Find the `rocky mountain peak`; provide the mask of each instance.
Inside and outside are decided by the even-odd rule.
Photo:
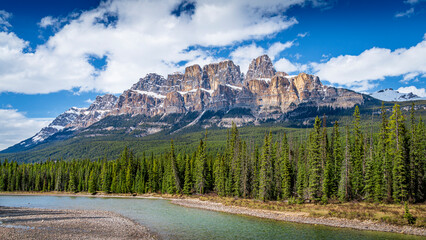
[[[208,83],[211,89],[214,90],[218,89],[218,85],[224,85],[229,84],[235,86],[242,86],[242,79],[240,69],[240,67],[234,64],[234,62],[230,60],[226,60],[221,62],[217,63],[208,64],[203,67],[203,75],[204,81]]]
[[[246,82],[247,80],[256,79],[269,79],[273,77],[276,73],[276,71],[271,60],[268,55],[262,55],[253,60],[252,61],[247,72],[246,77]]]
[[[90,126],[109,116],[127,115],[132,117],[138,115],[143,115],[147,118],[157,117],[157,126],[143,134],[148,134],[172,127],[174,123],[161,122],[164,117],[171,114],[184,115],[191,113],[199,114],[197,122],[206,111],[221,111],[225,112],[234,109],[247,109],[251,116],[243,121],[247,124],[268,119],[274,119],[279,120],[284,114],[297,108],[301,105],[305,107],[341,107],[348,108],[364,102],[364,95],[344,89],[338,89],[322,85],[318,77],[304,73],[294,76],[290,76],[284,72],[276,72],[271,60],[266,54],[253,60],[250,65],[243,85],[243,77],[238,66],[230,60],[205,65],[202,69],[199,64],[186,67],[185,72],[169,74],[167,78],[155,73],[151,73],[142,78],[129,89],[123,92],[119,97],[109,94],[98,96],[94,102],[86,109],[72,108],[62,114],[34,137],[22,142],[20,146],[35,146],[59,131],[66,129],[70,131],[84,131]],[[217,115],[214,119],[208,119],[202,121],[210,121],[207,125],[211,126],[215,124],[220,127],[228,124]],[[138,129],[145,125],[141,123]],[[110,131],[106,128],[101,131]]]
[[[117,97],[114,95],[110,94],[106,94],[102,96],[97,96],[95,100],[89,107],[87,110],[89,111],[102,110],[111,110],[117,101],[118,97]]]
[[[183,81],[183,91],[187,91],[198,88],[202,87],[203,88],[209,88],[208,82],[203,82],[203,72],[201,68],[198,64],[194,64],[196,65],[189,66],[185,68],[185,71]]]
[[[167,90],[167,80],[162,76],[158,74],[154,73],[148,73],[144,78],[140,78],[139,81],[130,88],[132,90],[138,90],[150,92],[161,93],[165,93]]]

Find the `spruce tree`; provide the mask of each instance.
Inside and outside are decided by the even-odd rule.
[[[305,156],[305,150],[304,145],[303,143],[299,149],[299,155],[297,169],[297,193],[298,197],[300,200],[304,200],[305,198],[305,190],[307,186],[305,185],[306,173],[306,164],[304,156]]]
[[[309,195],[312,200],[319,200],[321,192],[321,136],[320,131],[321,125],[321,121],[317,116],[315,119],[314,128],[311,132],[310,136],[309,151]]]
[[[207,159],[205,153],[205,143],[201,139],[200,142],[196,158],[196,172],[195,181],[196,191],[199,195],[205,193],[207,182],[206,184],[207,166]]]
[[[408,196],[408,187],[409,182],[407,176],[408,175],[407,168],[410,166],[406,163],[408,162],[407,155],[407,143],[405,126],[404,122],[404,118],[400,110],[400,107],[397,103],[393,108],[393,112],[390,118],[388,128],[389,129],[388,142],[389,147],[388,150],[388,154],[394,159],[393,164],[393,172],[392,178],[393,182],[393,199],[398,202],[406,201]]]
[[[76,179],[75,174],[73,170],[74,169],[70,169],[70,177],[68,187],[69,185],[69,187],[68,191],[72,192],[76,192],[77,191],[76,184]],[[39,176],[38,174],[37,176]],[[37,190],[37,187],[36,188]]]
[[[171,185],[173,185],[171,192],[176,193],[180,193],[181,191],[180,181],[177,167],[177,163],[175,154],[174,149],[174,144],[172,139],[171,143],[170,160],[170,177],[172,178]]]
[[[351,177],[350,172],[351,166],[350,159],[349,138],[349,133],[348,128],[346,125],[345,144],[345,153],[341,170],[341,174],[338,192],[339,198],[342,201],[346,201],[350,200],[351,196],[351,184],[350,186],[351,181],[350,179]]]
[[[89,180],[88,192],[92,194],[96,193],[96,177],[93,169],[90,171]]]
[[[332,169],[333,169],[332,190],[331,189],[332,195],[337,196],[338,188],[340,180],[341,174],[341,170],[342,166],[343,158],[342,146],[340,137],[339,124],[337,120],[336,120],[334,124],[333,131],[333,154],[332,158],[334,159],[334,165]]]
[[[287,199],[291,197],[292,193],[291,185],[292,183],[291,172],[291,165],[289,159],[289,153],[290,155],[289,146],[285,132],[282,143],[281,170],[281,181],[282,199]]]
[[[351,156],[351,183],[354,197],[362,197],[364,185],[363,168],[364,151],[363,136],[361,131],[360,116],[359,107],[356,106],[353,114],[354,118],[353,123],[353,136]]]
[[[259,199],[263,201],[270,200],[272,196],[272,180],[273,174],[272,170],[271,153],[271,142],[272,134],[270,133],[265,135],[263,150],[263,154],[262,154],[260,162],[259,185]]]

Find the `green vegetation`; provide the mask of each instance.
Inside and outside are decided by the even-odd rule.
[[[100,159],[93,161],[89,160],[55,161],[49,160],[43,163],[19,164],[15,161],[4,160],[0,167],[0,191],[63,191],[95,193],[99,191],[115,193],[142,193],[196,194],[215,193],[222,197],[230,197],[258,199],[264,201],[319,202],[326,203],[330,201],[365,201],[374,202],[415,203],[425,201],[425,168],[426,144],[425,125],[421,119],[416,119],[413,103],[408,124],[398,105],[394,106],[389,119],[383,106],[381,112],[382,118],[379,131],[374,133],[372,122],[369,128],[362,128],[359,108],[355,108],[351,127],[346,126],[346,133],[341,136],[341,130],[336,120],[330,137],[326,127],[326,118],[315,117],[314,127],[307,138],[300,138],[296,140],[283,132],[277,141],[271,131],[265,134],[262,148],[251,139],[247,142],[234,124],[226,133],[226,144],[221,146],[217,143],[217,149],[223,149],[212,154],[206,150],[213,136],[206,131],[197,148],[176,151],[174,142],[169,143],[168,151],[162,153],[137,156],[125,146],[120,157],[114,160]],[[406,219],[411,219],[407,206]]]

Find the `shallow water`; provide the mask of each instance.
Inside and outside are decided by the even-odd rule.
[[[54,196],[0,196],[0,206],[17,207],[25,207],[55,209],[79,209],[106,210],[116,212],[137,221],[159,235],[164,239],[252,239],[326,239],[347,240],[370,239],[425,239],[420,237],[391,233],[385,233],[369,231],[364,231],[315,225],[291,223],[277,221],[210,211],[183,207],[172,204],[167,200],[129,198],[109,198]]]

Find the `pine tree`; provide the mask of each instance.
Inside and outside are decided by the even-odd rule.
[[[207,166],[207,161],[205,153],[205,143],[201,139],[200,142],[198,149],[196,160],[196,174],[195,179],[196,191],[199,195],[205,193],[207,182],[206,184]]]
[[[363,140],[363,136],[361,132],[360,117],[359,107],[356,105],[353,117],[354,115],[353,128],[353,134],[354,138],[352,143],[351,160],[351,176],[353,195],[356,197],[361,197],[363,193],[364,184],[363,171],[364,147]]]
[[[305,190],[307,186],[305,185],[306,177],[306,165],[304,155],[305,157],[305,149],[303,143],[299,149],[299,155],[297,169],[297,193],[298,197],[300,200],[304,200],[305,196]]]
[[[90,172],[89,179],[89,185],[88,189],[89,193],[93,194],[96,193],[96,181],[95,176],[93,168]]]
[[[246,198],[250,196],[250,188],[251,188],[250,184],[250,180],[252,171],[249,158],[247,152],[247,145],[245,141],[242,142],[241,161],[241,187],[240,192],[242,193],[242,197]]]
[[[263,149],[263,153],[261,157],[260,165],[259,182],[259,199],[263,201],[270,200],[272,196],[272,192],[271,194],[272,188],[272,180],[273,174],[272,170],[271,151],[271,142],[272,134],[270,133],[266,135],[265,136],[265,137]]]
[[[332,158],[334,159],[333,176],[332,191],[331,189],[332,195],[337,196],[338,188],[340,180],[341,175],[341,171],[343,159],[342,145],[341,142],[339,129],[339,125],[338,121],[335,121],[333,129],[333,154]]]
[[[321,150],[322,154],[323,170],[322,196],[323,201],[327,201],[331,196],[332,195],[333,183],[333,176],[334,162],[331,156],[330,155],[330,147],[329,147],[327,131],[326,126],[326,119],[324,115],[323,122],[323,128],[321,140]]]
[[[289,146],[285,132],[282,143],[281,169],[280,174],[281,172],[281,181],[282,199],[287,199],[291,197],[292,193],[291,185],[292,183],[291,172],[291,165],[289,159],[289,153],[290,155]]]
[[[191,168],[190,161],[188,154],[185,159],[185,167],[184,180],[184,184],[183,193],[188,195],[189,194],[191,193],[192,189],[192,180],[191,171],[190,166]]]
[[[409,182],[407,176],[408,159],[407,158],[407,143],[405,126],[404,122],[404,118],[400,110],[400,107],[397,103],[393,108],[393,114],[391,115],[388,127],[389,131],[388,140],[389,149],[388,147],[388,154],[394,159],[393,166],[393,174],[392,178],[393,182],[393,199],[398,202],[406,201],[408,196],[408,187]]]
[[[68,183],[69,189],[67,189],[71,192],[75,192],[77,191],[76,184],[76,179],[75,174],[73,170],[74,169],[70,169],[70,174],[69,185]],[[38,174],[37,176],[39,176]],[[37,187],[36,188],[37,190]]]
[[[351,187],[350,182],[351,184],[350,174],[351,165],[350,160],[349,137],[349,134],[348,127],[346,127],[345,142],[345,154],[342,166],[339,187],[338,191],[339,190],[338,194],[341,201],[348,201],[351,197]]]
[[[173,140],[171,142],[170,161],[170,176],[172,179],[171,181],[172,189],[170,192],[180,193],[181,191],[180,181],[178,172],[177,165],[176,156],[175,156]]]
[[[310,136],[309,151],[309,195],[312,200],[319,200],[321,191],[321,146],[320,148],[321,137],[320,133],[321,121],[317,116],[315,119],[314,128],[311,132]]]
[[[386,143],[388,134],[387,127],[388,123],[386,111],[384,107],[384,103],[382,101],[381,111],[381,115],[380,113],[381,119],[380,130],[378,138],[376,150],[374,154],[375,163],[374,166],[374,200],[379,203],[385,196],[388,188],[387,184],[391,179],[390,172],[388,171],[387,162],[388,162],[387,157],[386,151],[387,147]]]
[[[101,174],[101,181],[102,191],[106,193],[108,193],[110,191],[111,181],[108,168],[107,162],[104,162],[102,167]]]

